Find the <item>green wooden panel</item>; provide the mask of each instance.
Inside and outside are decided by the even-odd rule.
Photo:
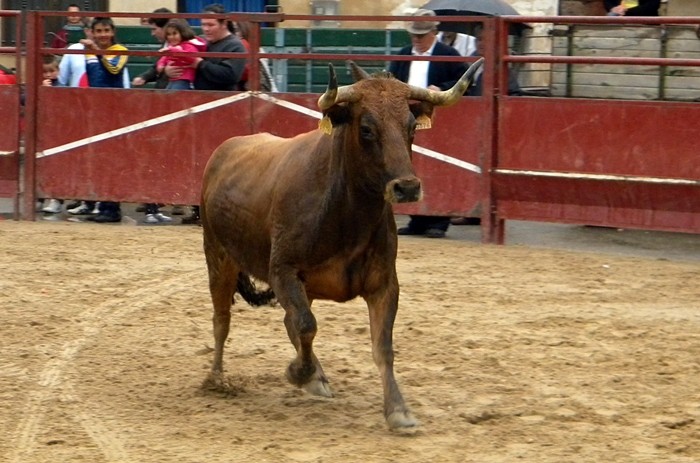
[[[78,43],[81,39],[85,38],[85,34],[82,30],[78,31],[70,30],[68,31],[67,32],[67,39],[69,44],[71,44]]]
[[[307,29],[283,29],[284,39],[284,47],[305,47],[307,44]],[[271,44],[274,45],[274,38]]]
[[[275,47],[275,34],[276,28],[261,28],[261,45],[264,47]]]
[[[307,75],[310,76],[311,85],[327,85],[329,77],[328,62],[314,62],[310,66],[305,62],[296,60],[288,62],[287,73],[288,85],[305,85],[307,81]],[[353,83],[351,74],[344,61],[332,61],[337,77],[339,85],[347,85]],[[385,66],[383,61],[379,62],[367,62],[362,64],[363,69],[370,73],[372,73],[383,70]]]
[[[386,32],[383,30],[354,30],[342,29],[338,30],[318,29],[312,31],[311,38],[314,48],[319,47],[384,47],[386,43]]]
[[[152,63],[133,63],[130,59],[127,66],[129,72],[129,76],[133,81],[133,78],[147,71],[152,65]]]
[[[401,48],[407,45],[410,45],[410,38],[408,32],[404,30],[390,30],[390,37],[389,41],[391,47],[397,47]]]

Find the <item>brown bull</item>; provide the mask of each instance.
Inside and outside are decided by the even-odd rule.
[[[342,302],[361,296],[368,304],[373,355],[383,380],[385,418],[392,429],[417,425],[405,404],[393,373],[392,329],[398,306],[399,288],[395,266],[397,238],[391,203],[418,201],[423,194],[411,163],[411,146],[417,126],[428,123],[434,106],[454,104],[467,88],[480,63],[473,64],[451,91],[435,92],[409,86],[385,74],[370,77],[354,66],[355,84],[338,88],[333,66],[328,89],[318,102],[324,116],[322,128],[287,140],[267,133],[231,138],[216,149],[208,163],[203,180],[201,211],[205,251],[214,310],[213,320],[215,349],[211,380],[221,378],[224,344],[229,332],[231,303],[236,290],[249,302],[260,304],[273,293],[285,311],[284,324],[297,353],[286,372],[289,381],[313,394],[332,397],[328,381],[311,345],[318,327],[310,306],[315,298]],[[268,282],[272,291],[256,299],[249,276]]]

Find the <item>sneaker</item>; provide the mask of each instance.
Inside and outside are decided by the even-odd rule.
[[[80,201],[74,201],[66,205],[66,210],[71,209],[73,209],[78,207],[83,203]]]
[[[48,205],[44,207],[43,207],[42,211],[46,213],[50,213],[54,214],[56,213],[60,213],[62,209],[62,204],[59,200],[55,199],[49,199]]]
[[[45,213],[42,218],[42,220],[51,221],[60,221],[61,219],[60,215],[55,213]]]
[[[147,214],[144,220],[144,223],[149,224],[169,223],[172,222],[172,218],[167,216],[162,213],[158,212],[153,214]]]
[[[100,202],[95,202],[94,208],[89,213],[89,214],[94,215],[99,215],[100,213],[99,208]]]
[[[86,215],[90,213],[91,211],[89,207],[84,203],[86,202],[82,202],[81,204],[74,208],[68,210],[67,212],[72,215]]]

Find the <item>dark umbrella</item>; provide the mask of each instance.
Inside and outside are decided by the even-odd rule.
[[[420,8],[430,10],[432,10],[439,16],[490,16],[519,15],[519,13],[509,4],[504,0],[431,0]],[[439,29],[465,33],[475,35],[474,26],[479,23],[465,23],[445,22],[440,25]],[[530,27],[524,24],[514,24],[511,29],[511,33],[520,35],[523,29]]]
[[[439,10],[452,10],[457,11],[462,15],[470,15],[474,14],[479,15],[497,16],[510,15],[519,15],[519,13],[509,4],[503,0],[432,0],[420,8],[436,11]]]

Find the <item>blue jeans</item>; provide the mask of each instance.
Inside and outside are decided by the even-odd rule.
[[[193,88],[191,82],[187,80],[171,80],[168,84],[166,88],[166,89],[177,90],[188,90]]]

